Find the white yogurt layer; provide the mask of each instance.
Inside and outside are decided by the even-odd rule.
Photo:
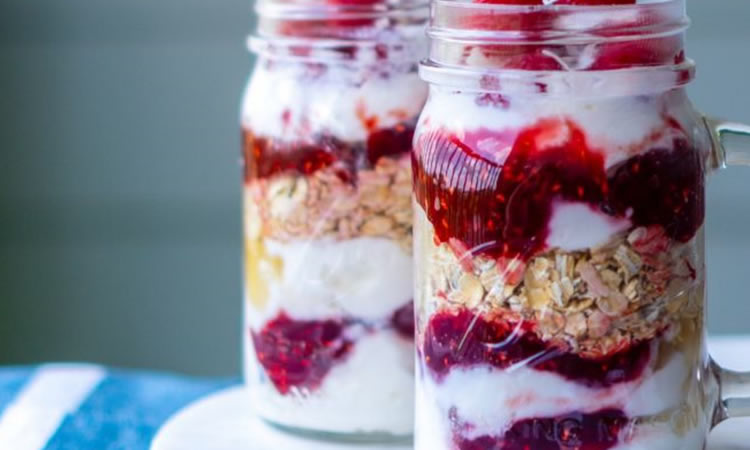
[[[566,251],[576,251],[603,245],[614,235],[630,228],[631,224],[630,220],[619,220],[595,210],[588,204],[560,201],[555,205],[549,225],[550,232],[546,242],[549,248],[559,248]]]
[[[486,367],[454,368],[441,382],[435,382],[431,376],[426,376],[420,381],[430,403],[421,406],[421,416],[430,418],[430,409],[438,410],[444,428],[451,429],[448,419],[451,409],[462,423],[471,425],[465,436],[472,439],[486,434],[495,436],[505,432],[516,422],[532,418],[556,417],[575,411],[586,413],[593,413],[603,409],[614,408],[622,409],[628,417],[649,416],[678,406],[684,399],[683,382],[689,374],[687,362],[682,353],[677,353],[666,366],[656,372],[647,369],[640,379],[606,388],[596,389],[587,387],[551,372],[538,371],[521,365],[505,370]]]
[[[450,444],[452,441],[452,426],[447,418],[446,411],[436,407],[434,400],[438,394],[435,383],[430,380],[424,379],[425,375],[419,375],[416,386],[416,405],[414,438],[415,444],[415,450],[453,450]],[[466,389],[472,389],[470,384]]]
[[[311,394],[281,396],[270,382],[251,383],[254,407],[262,417],[280,424],[308,429],[344,433],[362,432],[366,433],[383,432],[406,436],[412,433],[414,420],[413,415],[413,346],[411,342],[401,337],[394,330],[381,330],[356,340],[350,356],[328,373],[319,389]],[[246,368],[246,374],[258,373],[256,368]],[[255,359],[248,359],[246,364],[255,365]]]
[[[284,243],[268,239],[264,240],[269,256],[282,258],[283,268],[280,278],[266,280],[269,290],[268,304],[260,311],[247,307],[248,321],[256,330],[283,310],[293,318],[299,320],[309,320],[351,317],[374,323],[389,320],[394,312],[412,300],[412,258],[394,241],[389,239],[364,237],[344,241],[326,240]]]
[[[318,75],[310,74],[310,68],[301,63],[285,63],[277,62],[269,67],[262,63],[257,64],[245,96],[242,115],[242,124],[259,135],[295,140],[307,140],[314,134],[326,133],[348,142],[365,140],[369,133],[365,120],[375,118],[377,128],[388,128],[417,116],[421,110],[427,96],[427,86],[416,73],[392,71],[386,76],[364,70],[358,72],[343,66],[331,65]]]
[[[702,450],[709,430],[707,424],[699,424],[684,434],[677,434],[669,422],[651,426],[640,424],[633,428],[629,427],[625,429],[620,437],[622,442],[612,450]],[[444,413],[435,408],[431,399],[436,395],[434,383],[418,383],[416,389],[416,411],[415,450],[454,450],[451,444],[453,440],[451,424],[440,415]],[[497,432],[490,434],[496,436]]]
[[[666,126],[665,113],[670,113],[680,121],[685,111],[691,111],[683,92],[675,91],[660,95],[636,96],[593,100],[551,97],[508,97],[509,107],[482,105],[477,104],[477,92],[458,93],[447,89],[432,86],[431,94],[420,120],[420,131],[428,129],[442,129],[461,138],[467,134],[481,130],[508,133],[513,136],[522,129],[533,126],[543,119],[570,120],[585,131],[589,146],[605,154],[605,167],[609,168],[627,158],[633,151],[633,146],[645,141]],[[500,148],[496,153],[507,155],[510,151]]]

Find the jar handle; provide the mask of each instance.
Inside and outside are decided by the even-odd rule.
[[[713,145],[712,158],[712,164],[713,168],[726,168],[729,166],[750,166],[750,125],[743,124],[711,118],[704,118],[705,122],[711,137]]]
[[[711,165],[713,169],[722,169],[732,166],[750,166],[750,125],[737,123],[710,118],[704,118],[705,122],[712,140]],[[727,419],[742,417],[750,417],[750,372],[744,373],[728,370],[713,362],[712,367],[720,385],[720,400],[714,415],[713,426]]]
[[[716,362],[712,362],[713,371],[718,378],[720,390],[720,397],[717,409],[714,413],[713,426],[728,419],[744,417],[750,417],[750,373],[744,373],[730,370],[720,367]]]

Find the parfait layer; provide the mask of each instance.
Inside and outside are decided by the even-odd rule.
[[[701,380],[706,370],[703,342],[703,245],[705,144],[694,137],[697,121],[682,90],[649,95],[590,99],[545,96],[505,97],[495,92],[460,92],[435,85],[419,124],[413,160],[415,193],[415,233],[418,370],[416,450],[578,450],[703,449],[708,426],[703,408],[708,397]]]
[[[410,155],[416,119],[427,93],[411,62],[406,69],[391,66],[387,59],[375,70],[368,65],[344,63],[318,64],[297,61],[269,60],[259,62],[251,81],[244,110],[246,301],[246,373],[258,412],[264,418],[285,427],[334,433],[364,433],[411,434],[413,422],[413,339],[412,220]]]

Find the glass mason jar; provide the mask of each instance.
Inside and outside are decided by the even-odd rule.
[[[244,228],[246,261],[245,372],[254,407],[262,418],[288,430],[314,433],[332,438],[375,440],[410,437],[413,429],[413,336],[412,221],[410,156],[416,120],[427,97],[427,87],[417,74],[417,62],[426,50],[425,26],[428,9],[423,3],[374,1],[354,2],[261,0],[256,7],[260,17],[258,35],[249,41],[258,58],[246,92],[242,115],[244,135]]]
[[[706,120],[690,103],[684,87],[693,79],[694,66],[684,53],[684,33],[688,23],[683,0],[672,0],[613,6],[522,6],[438,0],[433,4],[430,58],[420,67],[423,78],[430,83],[430,94],[416,131],[413,164],[415,184],[415,259],[417,331],[417,413],[415,437],[417,450],[656,450],[704,450],[709,429],[728,417],[750,414],[749,399],[729,398],[750,394],[750,377],[719,369],[707,355],[704,320],[706,271],[704,257],[705,173],[731,162],[750,163],[750,155],[728,144],[725,136],[750,129]]]

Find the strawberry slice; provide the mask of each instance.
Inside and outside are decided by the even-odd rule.
[[[682,39],[678,37],[661,38],[610,43],[600,45],[596,59],[589,70],[608,70],[621,69],[642,66],[655,66],[682,62],[684,55]]]
[[[492,4],[515,5],[583,5],[619,5],[636,4],[636,0],[558,0],[551,3],[546,2],[543,0],[475,0],[475,3]]]

